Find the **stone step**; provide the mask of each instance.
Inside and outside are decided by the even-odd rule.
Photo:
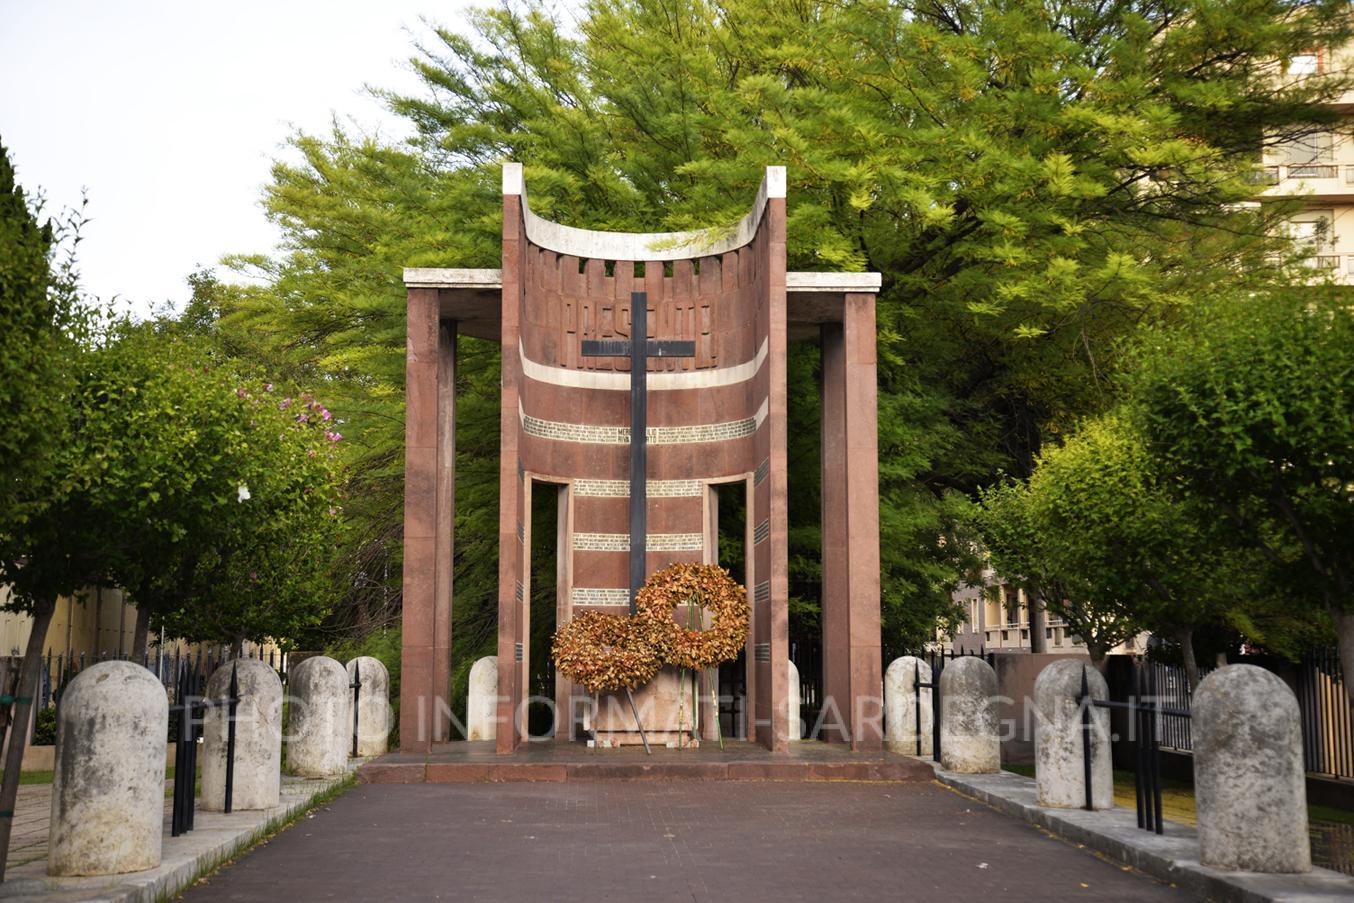
[[[376,761],[365,763],[357,772],[358,780],[365,783],[470,783],[602,781],[778,781],[791,782],[824,781],[917,782],[934,780],[931,766],[925,761],[903,757],[836,762],[781,760],[769,756],[763,760],[747,761],[641,762],[628,755],[623,761],[609,761],[602,756],[593,761],[544,762],[526,761],[479,762],[413,761]]]

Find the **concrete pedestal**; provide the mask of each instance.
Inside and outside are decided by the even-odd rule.
[[[351,691],[345,668],[332,658],[317,656],[303,661],[291,669],[289,680],[290,700],[287,753],[287,765],[290,772],[299,776],[319,777],[342,773],[346,768],[351,745],[350,722]]]
[[[1191,728],[1194,748],[1194,777],[1201,864],[1221,869],[1276,873],[1300,873],[1311,869],[1299,706],[1292,692],[1280,678],[1265,669],[1250,665],[1229,665],[1207,675],[1193,696]]]
[[[699,696],[695,695],[695,675],[689,671],[683,673],[671,666],[664,666],[650,683],[631,692],[650,746],[687,746],[699,744],[696,712],[699,707]],[[597,708],[593,721],[598,746],[614,746],[637,745],[643,741],[635,725],[635,718],[625,692],[599,694]]]
[[[1113,773],[1109,738],[1110,726],[1109,710],[1086,703],[1092,724],[1088,739],[1083,726],[1083,707],[1078,701],[1084,677],[1091,699],[1108,700],[1108,687],[1100,672],[1077,659],[1056,662],[1045,667],[1035,682],[1036,723],[1035,728],[1036,778],[1039,805],[1063,808],[1080,808],[1086,805],[1084,745],[1089,741],[1091,754],[1091,803],[1095,810],[1113,807]]]
[[[498,660],[496,656],[487,656],[476,661],[471,669],[468,682],[467,719],[466,728],[468,740],[494,740],[496,736],[498,684]]]
[[[245,659],[222,664],[209,678],[205,694],[211,704],[204,716],[204,743],[200,760],[202,769],[201,792],[198,805],[206,811],[224,811],[226,799],[226,779],[229,725],[229,706],[223,702],[228,696],[234,668],[238,687],[235,724],[236,738],[231,800],[233,810],[267,809],[279,805],[281,781],[281,732],[282,687],[280,680],[271,667],[259,660]]]
[[[914,690],[917,682],[929,684],[932,676],[930,663],[913,656],[902,656],[892,661],[885,674],[884,685],[886,746],[891,752],[929,757],[933,754],[933,730],[932,687],[922,687],[919,694]]]
[[[982,657],[964,656],[948,661],[941,675],[941,761],[943,770],[959,773],[994,773],[1000,770],[1000,747],[997,708],[997,683],[994,671]]]
[[[110,875],[154,868],[160,864],[165,800],[164,753],[168,724],[168,704],[164,687],[147,669],[127,661],[107,661],[86,668],[70,681],[59,707],[47,871],[52,876]]]
[[[360,683],[356,690],[356,705],[349,705],[348,732],[350,739],[356,729],[357,734],[356,753],[360,758],[383,755],[387,752],[391,725],[390,682],[388,669],[379,659],[369,656],[360,656],[348,662],[345,669],[349,684]],[[357,724],[353,724],[355,714]]]

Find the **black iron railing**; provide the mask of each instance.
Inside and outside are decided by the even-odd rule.
[[[1135,788],[1138,828],[1159,834],[1163,833],[1160,725],[1164,719],[1189,720],[1190,710],[1163,705],[1159,696],[1155,669],[1149,664],[1134,666],[1132,693],[1123,701],[1093,699],[1089,691],[1086,665],[1082,671],[1080,691],[1077,699],[1081,712],[1082,746],[1085,800],[1084,809],[1093,810],[1092,733],[1094,727],[1091,706],[1128,711],[1130,718],[1130,739],[1135,747],[1134,766]]]

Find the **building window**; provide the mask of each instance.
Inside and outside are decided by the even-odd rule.
[[[1288,220],[1288,236],[1300,245],[1308,246],[1310,252],[1313,253],[1334,243],[1333,222],[1334,211],[1330,209],[1305,210],[1294,215]]]
[[[1287,164],[1286,179],[1333,179],[1339,177],[1339,166],[1333,163],[1335,138],[1331,132],[1314,132],[1278,144],[1274,150],[1280,161]]]
[[[1295,55],[1290,59],[1288,69],[1290,75],[1310,75],[1319,73],[1321,69],[1321,55],[1315,51]]]

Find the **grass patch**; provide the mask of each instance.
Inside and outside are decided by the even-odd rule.
[[[1166,820],[1191,826],[1197,826],[1197,814],[1192,783],[1188,781],[1162,778],[1162,814]],[[1114,801],[1116,805],[1130,809],[1136,809],[1137,801],[1134,776],[1131,771],[1115,770],[1114,775]],[[1308,805],[1309,821],[1342,824],[1354,824],[1354,812],[1321,805]],[[1003,765],[1003,770],[1031,778],[1035,775],[1034,766],[1025,764]]]

